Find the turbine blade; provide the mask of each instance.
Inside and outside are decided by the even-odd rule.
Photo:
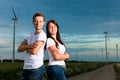
[[[16,15],[13,7],[12,6],[12,10],[14,17],[14,19],[17,20],[17,16]]]

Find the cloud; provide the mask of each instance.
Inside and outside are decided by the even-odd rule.
[[[64,41],[70,43],[68,42],[73,42],[78,43],[76,42],[85,43],[100,42],[104,40],[103,39],[104,35],[100,35],[98,34],[94,35],[90,34],[91,35],[87,35],[73,34],[64,34],[64,33],[60,36],[62,36],[62,38]]]
[[[0,8],[2,11],[0,13],[0,40],[1,38],[0,44],[0,48],[1,52],[0,53],[6,53],[4,54],[11,53],[12,53],[12,49],[13,29],[13,22],[12,17],[13,19],[13,14],[11,8],[11,6],[13,6],[17,15],[18,19],[18,24],[16,28],[16,49],[17,47],[25,37],[26,35],[34,30],[32,22],[32,17],[34,13],[39,11],[44,13],[46,18],[46,22],[50,19],[55,19],[58,23],[60,28],[61,36],[61,37],[63,41],[66,45],[70,52],[80,52],[83,56],[85,59],[85,56],[89,55],[90,57],[92,56],[88,54],[91,54],[98,49],[103,49],[105,45],[104,46],[104,41],[105,37],[103,32],[107,30],[108,30],[109,34],[109,40],[110,44],[108,46],[109,50],[111,49],[111,53],[115,52],[114,51],[116,42],[117,43],[120,43],[119,39],[120,31],[119,32],[120,28],[119,26],[120,24],[120,15],[119,0],[99,0],[101,1],[95,0],[71,0],[67,1],[63,0],[58,1],[54,0],[50,2],[45,0],[43,1],[36,0],[36,1],[29,0],[22,1],[20,0],[19,1],[15,0],[12,1],[8,0],[1,0],[0,7]],[[28,2],[28,1],[29,1],[29,5]],[[34,9],[33,7],[34,5]],[[112,51],[113,48],[113,52]]]

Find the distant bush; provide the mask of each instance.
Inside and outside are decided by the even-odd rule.
[[[120,64],[114,64],[113,67],[116,74],[114,75],[116,75],[116,79],[120,80]]]
[[[87,63],[87,62],[80,63],[82,62],[68,62],[67,65],[67,67],[65,71],[66,76],[68,77],[79,74],[83,73],[88,72],[102,66],[106,64],[104,63],[99,63],[95,62],[97,63],[93,62],[88,63],[90,62]]]

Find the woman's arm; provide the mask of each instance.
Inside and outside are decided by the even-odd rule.
[[[48,49],[52,55],[55,61],[56,60],[65,60],[69,59],[69,54],[65,52],[64,54],[61,54],[58,49],[57,49],[55,45],[48,47]]]

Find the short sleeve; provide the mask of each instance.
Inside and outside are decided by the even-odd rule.
[[[55,43],[53,39],[52,38],[48,38],[47,41],[47,47],[46,45],[47,48],[53,45],[55,45]]]
[[[39,40],[47,42],[46,41],[46,34],[42,31],[38,36],[36,40]]]
[[[34,34],[32,33],[28,34],[25,38],[25,40],[27,40]]]

